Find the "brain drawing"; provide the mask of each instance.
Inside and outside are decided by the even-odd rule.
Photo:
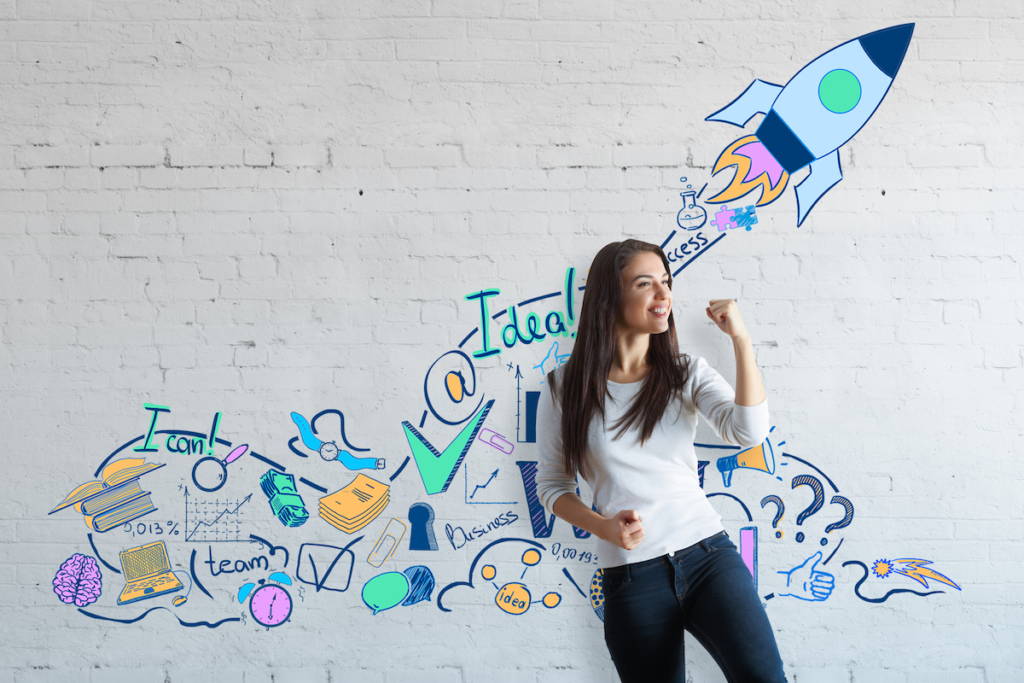
[[[75,553],[64,562],[53,579],[54,591],[62,602],[83,607],[96,601],[101,594],[102,586],[102,576],[96,560],[91,557]]]

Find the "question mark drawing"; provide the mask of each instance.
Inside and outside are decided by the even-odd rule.
[[[810,486],[814,492],[814,500],[811,505],[804,510],[797,516],[796,523],[799,527],[805,520],[819,511],[823,507],[824,501],[823,487],[821,481],[810,475],[797,475],[792,480],[792,487],[794,490],[800,486]],[[795,538],[798,543],[802,543],[804,539],[804,532],[798,532]]]
[[[825,529],[825,533],[827,534],[834,530],[844,528],[848,526],[852,523],[854,516],[854,508],[851,502],[846,498],[839,495],[834,495],[831,500],[831,504],[839,504],[843,506],[845,511],[844,519],[828,525]],[[827,539],[823,538],[820,545],[827,545]]]
[[[783,532],[777,529],[778,522],[782,519],[785,507],[782,499],[778,496],[773,494],[763,498],[760,503],[763,509],[768,503],[775,503],[777,506],[777,511],[772,523],[772,527],[776,530],[775,534],[776,538],[780,538],[783,536]]]

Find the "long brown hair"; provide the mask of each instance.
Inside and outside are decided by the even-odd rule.
[[[668,259],[659,246],[639,240],[629,239],[606,245],[596,254],[588,274],[575,346],[563,370],[561,392],[557,388],[554,370],[547,375],[553,399],[560,402],[565,473],[569,476],[589,476],[588,428],[595,413],[605,416],[605,397],[609,395],[607,380],[616,352],[616,322],[623,298],[622,272],[635,256],[642,252],[652,252],[660,257],[669,275],[669,288],[673,285]],[[679,353],[673,315],[670,310],[667,332],[651,335],[646,360],[652,369],[628,410],[612,428],[620,430],[613,438],[618,439],[638,422],[641,426],[641,446],[648,440],[673,398],[680,398],[689,374],[688,359]]]

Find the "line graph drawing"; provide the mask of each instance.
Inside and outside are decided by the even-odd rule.
[[[222,502],[219,498],[213,501],[191,499],[186,485],[185,490],[185,542],[249,542],[248,536],[243,534],[241,524],[242,508],[251,500],[251,493],[244,498],[234,500],[226,499]]]
[[[464,499],[465,504],[476,505],[491,505],[495,504],[504,505],[509,505],[518,504],[514,501],[477,501],[472,499],[480,489],[485,489],[488,484],[497,477],[498,469],[494,471],[483,485],[477,485],[470,495],[468,484],[468,465],[464,464],[463,469],[465,476]]]
[[[473,492],[473,493],[469,496],[471,500],[476,494],[477,490],[486,488],[486,487],[492,480],[496,478],[499,470],[497,468],[490,476],[486,482],[482,485],[476,485]]]

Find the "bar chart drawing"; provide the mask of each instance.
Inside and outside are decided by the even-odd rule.
[[[523,404],[523,393],[521,389],[521,380],[522,376],[518,364],[516,370],[517,392],[517,417],[516,438],[518,443],[536,443],[536,425],[537,409],[540,397],[540,391],[525,391],[525,406]]]

